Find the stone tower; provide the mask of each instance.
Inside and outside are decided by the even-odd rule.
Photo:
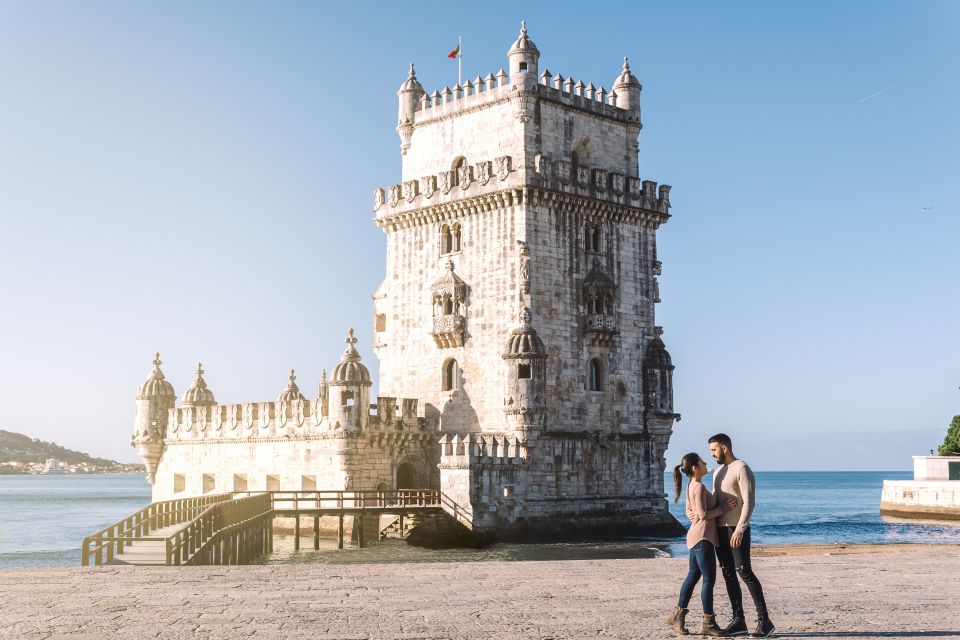
[[[387,274],[374,296],[375,351],[380,360],[380,391],[387,396],[420,398],[427,418],[439,422],[441,490],[473,510],[476,528],[511,537],[629,532],[676,527],[663,494],[664,453],[676,418],[672,404],[672,363],[653,319],[659,298],[656,230],[669,219],[669,186],[639,179],[640,86],[626,58],[611,90],[540,69],[540,53],[524,26],[507,53],[509,69],[427,93],[412,68],[398,93],[402,180],[373,194],[377,225],[386,233]]]

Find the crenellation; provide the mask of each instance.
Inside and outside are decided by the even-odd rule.
[[[640,86],[626,59],[612,89],[539,69],[539,52],[524,26],[508,53],[509,69],[427,93],[411,67],[398,93],[397,131],[401,145],[401,173],[395,183],[373,189],[374,222],[386,235],[386,276],[373,295],[374,351],[380,362],[379,397],[370,398],[372,382],[350,329],[341,359],[328,378],[324,370],[315,399],[302,396],[291,370],[287,387],[276,401],[219,405],[199,373],[179,406],[155,359],[154,373],[139,389],[133,443],[145,460],[157,500],[227,490],[278,488],[367,489],[436,488],[472,514],[474,531],[506,536],[583,526],[635,529],[671,525],[661,481],[666,447],[679,414],[673,412],[673,366],[654,319],[660,291],[655,233],[670,217],[670,187],[639,176]]]

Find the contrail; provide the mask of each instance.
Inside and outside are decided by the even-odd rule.
[[[858,104],[865,102],[879,96],[896,88],[902,85],[904,82],[900,82],[893,85],[873,94],[862,99],[858,100]]]

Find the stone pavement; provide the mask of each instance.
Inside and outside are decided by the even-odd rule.
[[[301,564],[236,567],[127,567],[0,570],[0,638],[35,639],[245,638],[378,639],[475,638],[479,639],[670,638],[672,633],[663,622],[686,571],[686,559],[631,559],[534,562],[488,562],[352,565]],[[960,546],[918,546],[873,553],[797,555],[757,558],[754,569],[763,581],[780,638],[960,638]],[[721,623],[729,614],[721,579],[716,596]],[[699,600],[695,598],[689,615],[693,621],[699,618]]]

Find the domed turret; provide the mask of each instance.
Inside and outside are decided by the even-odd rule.
[[[344,351],[340,361],[333,371],[330,384],[334,385],[353,384],[368,386],[372,385],[368,369],[361,362],[361,357],[355,346],[357,340],[354,335],[354,330],[351,328],[345,341],[348,346]]]
[[[657,332],[649,344],[646,351],[643,366],[644,393],[646,406],[653,410],[653,414],[673,414],[672,374],[674,367],[671,358],[660,336],[660,330],[658,326]]]
[[[139,387],[137,395],[137,400],[142,400],[154,398],[175,398],[175,393],[172,384],[166,380],[160,368],[161,361],[159,353],[156,353],[153,361],[154,369],[144,383]]]
[[[416,77],[413,63],[411,63],[408,76],[398,91],[398,119],[397,130],[401,140],[401,147],[402,153],[406,153],[410,145],[415,117],[415,112],[420,101],[425,92]]]
[[[508,362],[507,383],[507,392],[504,399],[504,412],[508,422],[521,440],[532,442],[537,436],[541,428],[545,411],[545,361],[547,357],[543,343],[531,325],[531,314],[529,308],[524,308],[520,315],[520,326],[512,331],[502,358]]]
[[[632,117],[639,121],[640,119],[640,97],[642,86],[638,80],[632,73],[627,57],[624,57],[623,69],[620,75],[615,82],[613,88],[617,95],[617,106],[630,112]]]
[[[338,364],[334,369],[328,385],[329,394],[328,405],[330,423],[334,429],[363,430],[369,425],[369,390],[372,383],[367,368],[360,362],[361,357],[355,346],[357,340],[351,327],[346,340],[347,346]]]
[[[208,388],[203,376],[204,371],[201,362],[197,364],[196,377],[192,386],[186,390],[181,400],[181,407],[202,407],[214,405],[216,402],[212,391]]]
[[[505,359],[542,359],[546,357],[545,348],[537,333],[530,324],[531,317],[529,309],[525,309],[521,315],[521,325],[512,331],[507,346],[506,352],[501,356]]]
[[[536,85],[538,81],[538,62],[540,53],[533,41],[528,37],[525,21],[522,21],[520,34],[508,52],[508,56],[510,71],[510,80],[512,85],[531,87]]]
[[[295,382],[296,379],[295,372],[292,368],[289,375],[289,381],[284,391],[280,395],[277,400],[277,402],[290,402],[298,400],[305,400],[305,396],[300,391],[298,386]]]
[[[651,342],[647,349],[645,361],[645,366],[666,369],[673,369],[672,360],[670,354],[666,349],[663,341],[658,334]]]
[[[144,383],[139,387],[136,400],[137,408],[134,431],[131,440],[131,445],[137,448],[139,454],[145,465],[148,482],[153,485],[158,464],[163,452],[170,410],[175,406],[176,396],[173,387],[165,378],[160,368],[161,360],[158,352],[153,361],[154,369]]]

